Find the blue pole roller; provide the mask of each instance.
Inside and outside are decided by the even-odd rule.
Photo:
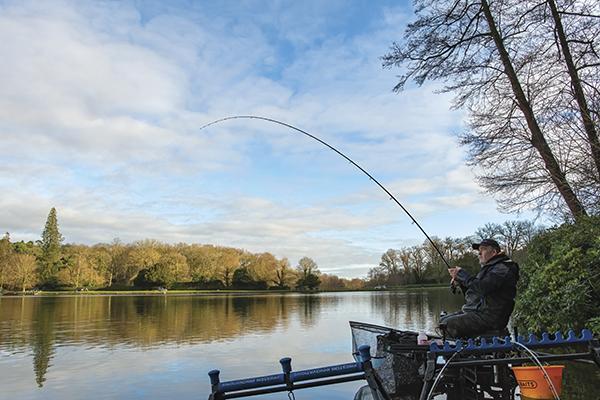
[[[280,363],[282,368],[283,373],[229,381],[221,382],[219,376],[219,370],[213,370],[209,372],[210,381],[214,391],[223,393],[272,386],[316,379],[346,375],[357,373],[364,372],[364,364],[371,360],[370,347],[366,345],[359,347],[360,361],[346,364],[342,364],[292,372],[291,362],[291,358],[287,357],[280,359]]]

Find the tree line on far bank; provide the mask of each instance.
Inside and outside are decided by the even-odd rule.
[[[229,247],[183,243],[171,245],[154,240],[144,240],[126,244],[116,240],[109,244],[98,244],[91,246],[61,243],[65,240],[59,231],[56,211],[53,207],[49,214],[40,241],[11,243],[8,232],[0,241],[0,287],[23,291],[36,287],[47,289],[113,288],[117,289],[158,287],[188,289],[285,289],[312,290],[319,288],[358,288],[362,286],[362,280],[350,280],[321,273],[315,261],[307,257],[301,258],[293,269],[287,258],[279,259],[267,252],[255,254],[244,250]]]
[[[118,241],[90,246],[62,243],[64,239],[58,229],[56,210],[51,209],[40,241],[11,243],[8,233],[0,241],[0,288],[22,291],[35,287],[47,289],[108,288],[115,290],[158,287],[186,289],[270,289],[325,290],[399,287],[412,284],[448,283],[447,266],[430,243],[388,250],[382,255],[380,263],[369,271],[367,279],[348,279],[321,273],[315,261],[307,257],[301,258],[293,269],[286,258],[279,259],[269,253],[253,253],[229,247],[198,244],[166,244],[150,239],[127,244]],[[472,237],[433,239],[451,265],[459,265],[474,274],[479,270],[478,260],[470,244],[483,238],[494,238],[500,243],[506,253],[521,265],[521,276],[514,318],[515,323],[527,330],[550,330],[587,327],[600,331],[600,224],[600,216],[589,216],[546,229],[527,221],[508,221],[501,224],[488,223],[479,228]]]
[[[371,269],[368,274],[368,285],[379,287],[388,287],[401,286],[409,284],[422,284],[447,283],[449,278],[447,270],[448,267],[430,241],[426,240],[422,244],[396,249],[389,249],[382,256],[379,265]],[[485,238],[493,238],[497,240],[506,253],[518,262],[524,261],[526,247],[537,234],[541,233],[544,229],[530,221],[507,221],[501,224],[495,223],[488,223],[477,229],[474,235],[461,238],[448,237],[444,239],[433,237],[432,240],[451,266],[460,266],[468,270],[472,274],[476,274],[480,267],[477,255],[473,252],[471,244]]]
[[[51,208],[39,242],[11,242],[8,232],[0,241],[0,288],[24,291],[32,288],[53,289],[88,289],[111,288],[116,290],[131,289],[146,289],[159,287],[185,289],[242,289],[355,290],[365,288],[384,288],[417,284],[446,283],[448,279],[446,266],[430,243],[398,249],[390,249],[383,253],[379,265],[371,269],[366,279],[348,279],[321,272],[316,262],[308,257],[302,257],[294,268],[287,258],[279,259],[269,253],[253,253],[235,248],[202,244],[167,244],[147,239],[128,244],[115,240],[111,243],[91,245],[63,244],[64,239],[59,230],[56,210]],[[494,237],[502,243],[510,254],[517,254],[540,229],[530,222],[509,221],[502,224],[487,224],[477,230],[474,236],[463,238],[433,239],[447,260],[477,273],[478,261],[470,246],[475,237]]]

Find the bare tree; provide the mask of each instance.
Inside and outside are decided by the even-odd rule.
[[[500,227],[500,237],[507,255],[512,256],[516,250],[523,249],[528,244],[531,239],[539,230],[532,221],[521,221],[513,220],[511,221],[505,221]]]
[[[388,276],[382,268],[378,266],[371,268],[368,272],[367,278],[370,286],[375,287],[386,285]]]
[[[13,254],[10,259],[10,262],[8,268],[8,282],[11,286],[24,292],[29,288],[33,287],[37,282],[38,278],[37,273],[36,257],[29,254]]]
[[[298,265],[296,267],[296,271],[298,278],[296,283],[296,287],[300,289],[308,289],[310,290],[318,288],[321,282],[319,276],[321,273],[316,262],[312,259],[308,257],[303,257],[298,261]]]
[[[426,280],[428,269],[428,263],[427,254],[426,249],[421,246],[414,246],[410,248],[410,271],[413,275],[415,279],[415,283],[422,283]]]
[[[293,282],[296,278],[295,272],[291,268],[290,262],[287,258],[283,258],[278,262],[277,267],[275,271],[275,286],[281,288],[288,288],[292,286]]]
[[[502,225],[495,223],[487,223],[477,229],[475,233],[477,240],[490,239],[498,240],[502,233]]]
[[[504,250],[509,257],[517,250],[524,248],[541,229],[540,227],[536,226],[534,222],[530,221],[509,220],[501,224],[493,223],[488,223],[477,229],[475,235],[478,240],[489,238],[496,240]]]
[[[479,179],[484,188],[497,196],[501,207],[507,211],[534,207],[577,218],[597,206],[600,192],[598,180],[590,179],[589,166],[594,157],[593,130],[586,128],[583,137],[579,128],[586,126],[578,115],[594,115],[593,107],[579,107],[580,113],[573,113],[574,93],[574,82],[589,82],[570,75],[564,60],[565,47],[557,46],[555,41],[556,21],[546,30],[533,29],[553,21],[549,3],[509,0],[498,1],[442,0],[416,0],[417,20],[408,26],[403,44],[394,43],[390,52],[382,58],[384,66],[405,66],[405,71],[394,90],[400,90],[412,79],[419,85],[428,80],[441,80],[445,82],[444,90],[456,93],[454,107],[466,107],[470,113],[469,130],[461,136],[461,142],[469,148],[469,162],[479,168]],[[598,71],[598,66],[590,61],[592,52],[586,50],[585,76],[590,78],[592,70]],[[586,27],[585,16],[570,16],[573,26]],[[573,49],[577,55],[576,60],[581,60],[584,53],[580,46]],[[583,94],[584,99],[596,90],[590,89]],[[591,36],[592,29],[585,28],[585,37]],[[595,106],[598,97],[591,96]]]
[[[404,283],[404,267],[398,251],[393,249],[389,249],[384,253],[382,254],[380,263],[379,264],[380,269],[387,277],[387,283],[389,284],[396,285]]]
[[[586,23],[582,28],[580,21],[578,28],[579,33],[584,32],[589,33],[583,37],[571,42],[583,44],[584,50],[578,52],[583,58],[578,66],[572,54],[571,49],[565,28],[563,24],[563,19],[562,14],[566,11],[559,11],[557,4],[554,0],[548,0],[547,4],[550,10],[554,24],[554,30],[559,47],[564,59],[564,63],[568,72],[572,89],[572,96],[577,103],[578,109],[590,148],[594,164],[596,168],[596,176],[600,178],[600,145],[598,136],[597,121],[594,122],[590,108],[588,105],[587,98],[584,88],[584,84],[589,83],[581,79],[579,71],[587,68],[591,65],[600,61],[594,46],[598,41],[600,21],[596,21],[588,28]],[[568,1],[570,2],[564,2],[566,7],[572,8],[577,2]],[[591,22],[588,17],[588,20],[582,22]],[[579,17],[584,16],[579,12]],[[584,1],[584,10],[586,5]]]
[[[298,261],[298,265],[296,266],[296,270],[299,275],[304,278],[312,274],[319,275],[320,273],[317,263],[312,259],[308,257],[303,257]]]

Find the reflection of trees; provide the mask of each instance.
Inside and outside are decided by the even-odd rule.
[[[44,374],[52,354],[52,345],[55,341],[96,345],[125,344],[140,346],[150,346],[166,343],[199,343],[230,338],[249,333],[268,332],[291,320],[294,313],[305,326],[314,324],[320,309],[320,301],[318,296],[253,295],[249,296],[222,295],[224,296],[100,296],[3,298],[0,310],[0,347],[10,351],[32,346],[36,360],[36,370]]]
[[[371,297],[371,305],[374,314],[381,315],[384,320],[386,325],[402,329],[431,329],[436,323],[440,313],[443,310],[452,311],[459,308],[462,301],[462,296],[452,296],[448,290],[436,288],[412,291],[404,291],[380,293],[373,293]]]
[[[42,387],[45,380],[45,375],[50,365],[50,361],[54,353],[53,347],[55,332],[54,322],[56,309],[54,305],[56,299],[47,299],[50,301],[36,301],[33,310],[33,330],[31,346],[33,351],[33,358],[34,370],[38,387]]]
[[[392,327],[403,328],[409,328],[414,329],[415,327],[424,326],[425,314],[423,308],[424,304],[427,304],[426,294],[422,292],[388,292],[390,293],[375,294],[372,298],[372,307],[377,314],[382,315],[386,324]]]
[[[22,351],[27,348],[31,348],[37,385],[42,386],[53,356],[55,342],[82,343],[99,346],[124,344],[144,347],[172,343],[199,343],[234,338],[244,334],[268,332],[283,324],[287,324],[293,314],[298,313],[298,319],[305,325],[312,325],[316,321],[320,303],[317,296],[306,297],[273,295],[255,296],[223,296],[100,296],[3,298],[0,310],[0,349],[10,351]]]
[[[36,368],[41,383],[52,354],[53,342],[85,343],[98,346],[123,344],[144,347],[170,343],[202,343],[233,338],[246,334],[269,332],[296,319],[307,328],[317,323],[323,307],[336,308],[335,302],[345,301],[338,296],[320,295],[254,295],[244,296],[224,295],[220,296],[102,296],[3,298],[0,310],[0,345],[4,350],[11,351],[31,347],[34,352]],[[382,316],[387,325],[398,327],[430,327],[443,308],[451,311],[458,308],[462,301],[461,296],[452,296],[445,288],[410,292],[372,293],[371,300],[373,314]]]
[[[55,327],[57,317],[56,298],[49,298],[45,299],[22,297],[20,298],[3,298],[0,310],[0,349],[11,351],[21,351],[30,347],[33,357],[33,364],[37,386],[42,387],[45,380],[45,376],[54,353]]]
[[[322,297],[319,295],[315,295],[309,294],[297,298],[301,301],[299,309],[299,320],[302,326],[307,327],[313,326],[317,321],[320,314]],[[327,300],[331,300],[333,298],[328,298]]]
[[[39,386],[44,384],[46,374],[51,365],[57,345],[62,343],[83,344],[87,347],[125,345],[145,347],[176,343],[196,344],[236,338],[247,334],[266,333],[294,320],[306,327],[312,326],[325,311],[338,310],[338,305],[346,307],[357,298],[341,295],[313,295],[185,296],[103,296],[51,297],[0,297],[0,350],[15,352],[31,349],[36,380]],[[387,325],[402,328],[430,327],[429,321],[436,320],[441,309],[456,310],[462,302],[462,296],[454,296],[446,289],[428,289],[411,292],[373,293],[360,295],[370,297],[372,315],[382,316]],[[567,398],[579,398],[579,392],[594,393],[592,385],[597,384],[598,374],[585,374],[577,369],[567,377],[568,386],[566,390],[574,396]]]

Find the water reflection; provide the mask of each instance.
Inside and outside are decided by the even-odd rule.
[[[53,348],[54,336],[54,315],[55,311],[50,302],[46,303],[44,302],[34,309],[33,316],[34,317],[33,324],[32,344],[35,374],[38,387],[42,387],[45,380],[45,375],[50,365],[50,361],[54,352]]]
[[[26,351],[32,352],[37,386],[42,387],[57,345],[71,345],[84,343],[87,347],[126,345],[145,348],[167,344],[191,344],[225,340],[251,334],[266,334],[278,327],[286,327],[292,315],[297,315],[302,327],[309,328],[317,322],[322,302],[337,303],[337,298],[322,298],[318,296],[294,296],[267,295],[263,296],[230,296],[208,297],[172,296],[111,296],[37,297],[3,298],[0,304],[0,349],[10,354]]]
[[[299,318],[301,325],[305,328],[309,328],[317,323],[320,315],[321,309],[321,302],[323,301],[323,297],[316,295],[310,295],[306,297],[302,303],[301,307],[301,311],[299,314]],[[326,297],[325,300],[328,304],[328,307],[333,306],[337,303],[338,299],[337,297]]]
[[[286,324],[292,314],[298,313],[303,325],[310,326],[317,321],[321,301],[335,301],[335,299],[323,300],[315,296],[258,296],[238,297],[232,296],[212,297],[146,296],[117,296],[40,298],[39,297],[5,298],[0,305],[0,345],[2,349],[11,352],[17,351],[27,346],[35,347],[35,343],[48,343],[57,340],[64,343],[111,344],[131,343],[137,346],[151,346],[158,343],[183,342],[194,343],[225,339],[244,333],[254,333],[267,332],[279,325]]]
[[[0,383],[4,392],[18,398],[68,399],[67,388],[79,393],[70,398],[98,397],[97,389],[104,393],[104,398],[146,398],[131,393],[132,381],[148,392],[165,390],[157,377],[167,381],[179,381],[178,397],[198,398],[198,393],[208,393],[209,387],[206,372],[215,367],[232,372],[231,378],[274,372],[278,358],[289,355],[303,355],[294,360],[295,365],[305,368],[350,361],[349,320],[359,320],[398,328],[431,330],[441,310],[453,311],[463,302],[460,296],[453,296],[446,290],[434,289],[413,292],[368,293],[336,293],[311,295],[197,296],[83,296],[61,297],[0,297]],[[338,398],[351,398],[355,388],[351,388],[347,393],[341,390]],[[257,347],[261,349],[262,360],[246,358],[255,354]],[[27,382],[22,381],[27,371],[33,372]],[[140,363],[134,368],[128,368],[133,359]],[[152,363],[159,358],[163,363]]]
[[[267,334],[277,328],[286,329],[290,321],[295,318],[304,330],[308,330],[320,321],[324,309],[338,310],[341,301],[362,303],[365,299],[353,299],[351,295],[327,295],[179,296],[95,296],[2,298],[0,305],[0,349],[12,354],[23,351],[32,353],[37,386],[42,387],[57,345],[69,345],[84,344],[88,347],[124,345],[145,348],[175,343],[185,343],[189,344],[228,340],[245,335]],[[382,315],[386,325],[398,327],[431,327],[441,308],[439,299],[428,292],[409,292],[405,293],[367,293],[360,296],[370,299],[370,309],[368,315]]]
[[[419,291],[391,293],[384,293],[381,295],[371,297],[371,304],[375,313],[382,315],[386,326],[417,330],[423,329],[431,331],[436,324],[441,310],[452,311],[458,310],[463,301],[462,296],[450,296],[445,290],[431,290],[429,291]]]

